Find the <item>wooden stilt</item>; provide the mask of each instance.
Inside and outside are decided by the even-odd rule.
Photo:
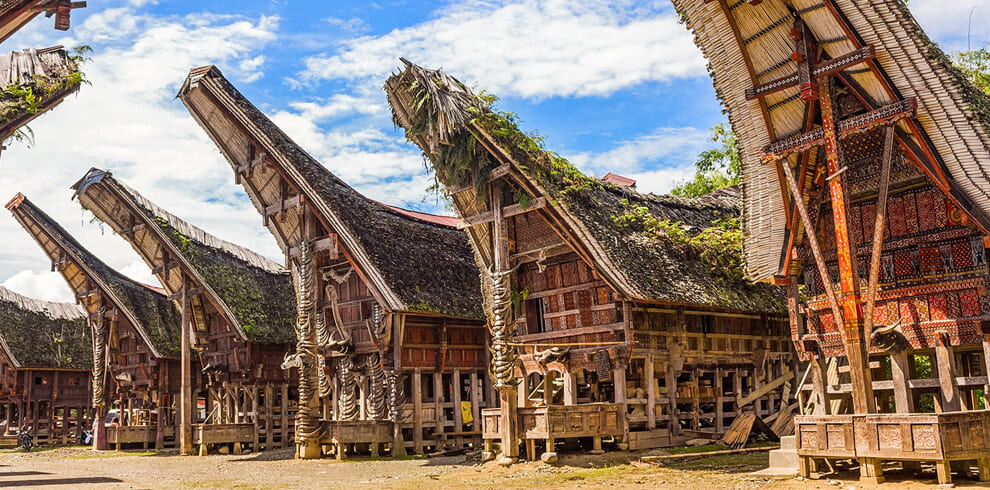
[[[412,380],[412,396],[414,408],[413,420],[414,428],[413,441],[414,439],[414,451],[418,454],[424,454],[423,443],[423,425],[422,414],[423,410],[422,375],[420,368],[415,368]]]
[[[955,378],[955,361],[952,347],[949,341],[948,335],[944,332],[937,333],[936,356],[936,361],[940,385],[940,398],[942,411],[949,412],[961,410],[959,391]]]
[[[189,284],[183,272],[182,282],[181,319],[181,369],[180,414],[180,455],[191,455],[193,451],[192,438],[192,418],[193,410],[191,364],[191,333],[190,329],[191,311],[188,294]]]
[[[891,355],[891,364],[895,409],[897,413],[910,413],[914,411],[914,405],[908,384],[908,380],[910,376],[908,361],[908,355],[904,352],[900,352]]]
[[[647,425],[648,430],[656,429],[656,389],[655,368],[653,355],[651,354],[644,359],[644,374],[643,378],[646,385],[646,389],[647,403],[646,407]]]

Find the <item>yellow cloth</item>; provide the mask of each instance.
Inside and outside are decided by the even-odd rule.
[[[461,403],[462,423],[467,424],[474,422],[473,416],[471,402],[467,401],[462,401]]]

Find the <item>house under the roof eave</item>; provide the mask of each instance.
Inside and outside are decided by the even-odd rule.
[[[124,428],[98,428],[97,447],[104,448],[106,443],[117,444],[136,442],[160,448],[175,443],[177,417],[166,408],[179,396],[180,367],[177,359],[180,340],[180,315],[160,289],[133,281],[105,264],[83,247],[60,225],[24,196],[19,194],[5,206],[44,251],[87,313],[93,334],[95,348],[106,356],[104,363],[94,363],[94,370],[106,368],[102,376],[94,376],[94,405],[97,419],[101,423],[113,401],[117,400],[121,406],[146,410],[161,409],[153,413],[164,414],[151,425],[148,417],[121,421]]]
[[[302,278],[312,274],[312,287],[306,289],[301,307],[312,303],[316,317],[301,337],[324,347],[325,359],[311,365],[326,364],[321,383],[338,383],[337,409],[331,413],[328,429],[349,422],[360,409],[350,373],[380,364],[383,370],[372,369],[364,409],[371,427],[392,419],[396,432],[388,431],[374,440],[343,439],[347,442],[385,443],[422,453],[442,446],[447,441],[480,443],[477,430],[459,431],[465,416],[457,409],[437,417],[417,408],[444,399],[443,403],[470,403],[475,424],[480,424],[481,408],[492,405],[494,396],[485,373],[485,335],[478,275],[471,247],[463,233],[439,217],[392,208],[361,195],[303,150],[238,91],[214,66],[192,69],[178,96],[227,158],[235,174],[235,181],[244,188],[295,270]],[[392,375],[411,377],[407,391],[387,407],[381,394]],[[394,422],[403,410],[414,411],[408,419]],[[322,406],[331,407],[335,398],[323,396]],[[315,457],[319,452],[304,450],[299,456]],[[378,429],[365,428],[362,434],[379,434]],[[311,447],[317,438],[311,434],[305,447]],[[431,400],[428,387],[442,396]],[[319,407],[309,407],[314,418]]]
[[[384,86],[398,125],[429,157],[483,260],[481,272],[487,279],[486,299],[493,330],[492,369],[501,385],[500,412],[486,412],[486,428],[486,440],[503,440],[502,454],[511,460],[515,455],[504,441],[527,438],[527,457],[535,458],[534,442],[551,412],[571,416],[602,402],[608,415],[601,424],[553,428],[546,433],[554,439],[616,437],[633,449],[675,444],[683,430],[722,432],[734,422],[743,409],[753,404],[758,414],[775,414],[791,395],[780,387],[794,376],[792,348],[786,334],[783,292],[771,285],[750,283],[720,272],[690,247],[642,227],[647,217],[691,226],[691,234],[738,216],[738,191],[726,190],[698,199],[641,194],[628,187],[584,176],[570,164],[539,147],[509,119],[493,111],[451,75],[406,63],[403,71],[389,78]],[[719,400],[726,389],[740,393],[731,411]],[[765,391],[742,385],[742,378],[760,379]],[[519,416],[518,434],[500,420]],[[521,360],[522,376],[501,367],[513,365]],[[418,131],[423,128],[447,127],[447,133]],[[429,118],[441,113],[436,107],[443,106],[444,124]],[[466,175],[466,181],[454,181],[452,175]],[[479,152],[460,151],[472,144]],[[473,154],[472,160],[450,160]]]
[[[30,428],[36,443],[71,442],[88,427],[94,415],[91,406],[91,385],[92,349],[85,311],[77,305],[48,302],[26,297],[0,286],[0,419],[7,431]]]

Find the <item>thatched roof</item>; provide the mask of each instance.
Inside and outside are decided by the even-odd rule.
[[[85,310],[73,304],[49,302],[26,297],[0,286],[0,346],[15,368],[48,368],[89,370],[92,366],[92,348]]]
[[[178,260],[196,283],[195,287],[203,290],[232,327],[243,331],[244,339],[274,343],[295,343],[295,299],[291,274],[280,265],[255,252],[218,238],[176,217],[115,178],[109,171],[91,169],[73,188],[81,204],[128,241],[152,270],[162,264],[162,251],[167,251],[169,256]],[[177,294],[182,288],[180,275],[159,273],[158,278],[171,294]]]
[[[133,281],[102,262],[82,246],[56,222],[20,193],[7,206],[24,228],[36,240],[53,262],[60,262],[61,271],[71,289],[80,298],[88,297],[93,288],[132,325],[135,331],[155,357],[178,357],[181,338],[181,314],[168,300],[160,289]]]
[[[758,285],[733,277],[700,258],[696,247],[636,223],[650,216],[660,221],[679,222],[697,232],[739,215],[738,191],[728,189],[703,198],[691,199],[638,193],[634,189],[584,175],[558,155],[547,151],[518,129],[513,119],[488,108],[492,100],[482,100],[457,80],[439,70],[428,70],[407,62],[405,69],[385,83],[396,124],[406,129],[406,136],[424,150],[463,218],[484,213],[489,203],[475,191],[497,167],[508,168],[508,177],[533,199],[543,198],[551,204],[540,210],[561,226],[558,232],[571,239],[568,244],[591,263],[612,287],[627,298],[645,301],[690,304],[754,312],[778,312],[785,308],[781,289],[765,285]],[[474,243],[486,266],[492,265],[487,223],[468,227]]]
[[[46,0],[0,0],[0,42],[5,41],[39,14],[45,13],[47,18],[56,15],[55,28],[59,30],[67,30],[69,26],[70,9],[80,8],[85,6],[86,2],[65,2],[67,8],[63,8],[58,1]]]
[[[83,81],[83,76],[77,65],[60,46],[42,49],[25,49],[0,56],[0,137],[1,142],[35,118],[59,104],[66,97],[79,89]]]
[[[361,273],[386,310],[433,313],[459,317],[482,318],[478,273],[470,247],[464,234],[437,217],[395,209],[365,197],[332,173],[300,147],[249,101],[213,66],[193,69],[178,95],[192,114],[220,148],[237,173],[244,166],[250,166],[249,147],[266,156],[293,188],[298,189],[324,222],[337,234],[338,242]],[[270,196],[278,194],[278,189],[249,189],[249,194],[260,211],[275,203]],[[286,242],[274,219],[266,221],[286,252],[294,245]]]
[[[790,30],[796,16],[804,20],[825,51],[826,59],[834,59],[871,44],[876,50],[875,61],[848,67],[839,75],[858,85],[878,106],[916,97],[918,105],[916,117],[899,122],[899,128],[910,134],[908,143],[933,150],[938,166],[946,172],[952,197],[986,229],[990,212],[990,100],[969,84],[936,44],[927,37],[902,0],[877,0],[869,2],[854,0],[765,0],[754,5],[742,0],[672,0],[708,60],[717,93],[727,110],[742,156],[742,184],[744,199],[744,246],[749,276],[764,281],[778,272],[784,247],[786,212],[782,205],[781,186],[775,165],[761,163],[764,147],[773,142],[801,131],[804,106],[796,86],[766,96],[763,105],[758,99],[747,100],[745,89],[794,73],[797,67],[791,57],[795,45]],[[919,125],[923,138],[911,133],[910,123]]]

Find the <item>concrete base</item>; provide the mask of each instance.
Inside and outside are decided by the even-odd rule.
[[[769,452],[769,467],[763,470],[751,473],[753,476],[774,477],[791,477],[799,474],[799,459],[796,450],[796,436],[785,436],[780,438],[780,448]]]
[[[321,456],[321,446],[317,443],[311,443],[313,444],[301,445],[301,444],[296,446],[296,459],[319,459]]]

